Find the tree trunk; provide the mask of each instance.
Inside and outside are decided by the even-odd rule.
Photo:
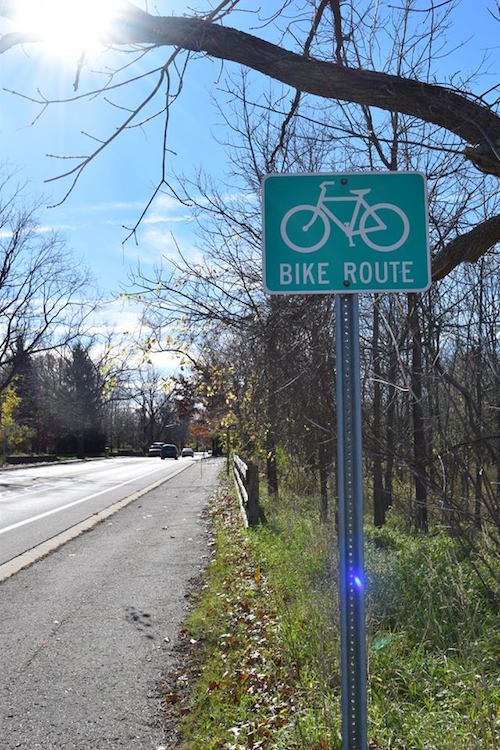
[[[274,431],[274,421],[275,407],[270,403],[268,403],[268,418],[270,423],[266,435],[266,468],[268,492],[270,496],[278,494],[278,480],[276,462],[276,443]]]
[[[395,448],[395,433],[396,393],[394,387],[390,386],[391,390],[386,410],[386,450],[387,454],[384,477],[384,502],[386,511],[393,505],[393,475]],[[394,384],[397,371],[397,352],[391,352],[391,360],[388,375],[389,383]]]
[[[497,507],[500,507],[500,409],[497,409],[496,415],[497,437],[498,435],[496,442],[497,446],[496,459],[496,495]]]
[[[329,450],[325,442],[326,432],[320,426],[324,419],[325,404],[329,401],[324,387],[328,381],[325,360],[324,341],[321,336],[322,329],[328,325],[328,316],[324,314],[322,299],[319,298],[313,308],[313,316],[311,330],[312,360],[312,369],[318,378],[322,392],[314,395],[312,413],[317,426],[314,434],[318,445],[317,457],[318,461],[320,488],[320,521],[325,524],[328,519],[328,475],[330,467]]]
[[[77,458],[81,459],[85,458],[84,437],[84,435],[81,431],[77,433]]]
[[[384,499],[386,511],[393,505],[393,473],[395,454],[395,427],[396,405],[396,390],[395,385],[398,369],[398,359],[399,355],[396,348],[393,344],[390,348],[389,359],[389,363],[387,377],[389,385],[388,401],[386,408],[386,424],[385,428],[386,460],[384,478]],[[393,310],[394,304],[392,299],[390,302],[390,312],[389,325],[393,326]]]
[[[379,344],[380,317],[379,312],[380,295],[375,295],[373,311],[372,357],[374,381],[373,410],[373,469],[372,473],[373,483],[373,496],[374,526],[381,527],[385,522],[385,496],[383,483],[382,462],[380,447],[381,426],[382,422],[381,411],[382,401],[381,374]]]
[[[427,483],[426,460],[427,456],[422,391],[422,367],[421,334],[418,312],[418,295],[411,292],[408,296],[408,314],[412,348],[411,391],[413,429],[413,473],[415,489],[415,525],[417,530],[427,533],[428,529]]]
[[[483,496],[483,463],[484,459],[483,442],[483,388],[482,384],[483,348],[482,338],[484,319],[484,259],[480,261],[479,288],[479,299],[478,340],[476,362],[476,392],[477,414],[478,432],[476,446],[476,466],[475,489],[474,524],[477,529],[481,527]]]
[[[276,375],[277,361],[276,338],[277,314],[277,302],[275,298],[271,298],[270,305],[270,313],[267,322],[266,330],[267,380],[267,421],[266,444],[266,469],[268,493],[270,497],[278,495],[278,480],[276,462],[276,431],[277,415],[276,392]]]

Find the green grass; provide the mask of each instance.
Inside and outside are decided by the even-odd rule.
[[[373,732],[383,747],[423,749],[427,750],[497,748],[495,733],[496,708],[500,702],[500,636],[496,612],[466,556],[457,541],[441,533],[428,537],[414,537],[389,528],[378,530],[367,527],[366,561],[368,586],[370,697],[370,718]]]
[[[268,524],[246,532],[238,523],[231,489],[220,492],[213,513],[216,535],[216,555],[208,570],[206,586],[186,625],[192,638],[202,644],[200,675],[191,693],[191,704],[182,722],[183,750],[233,750],[271,748],[278,750],[341,750],[338,611],[336,587],[336,555],[333,529],[319,525],[316,499],[290,494],[266,509]],[[494,728],[496,707],[500,702],[499,674],[500,640],[494,609],[459,544],[442,534],[416,537],[388,525],[381,530],[366,528],[367,605],[370,747],[391,750],[499,750]]]

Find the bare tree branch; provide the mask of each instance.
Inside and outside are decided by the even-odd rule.
[[[496,215],[475,227],[471,231],[456,237],[434,256],[432,263],[432,279],[436,281],[443,278],[462,262],[475,262],[497,243],[500,239],[500,215]]]
[[[467,150],[466,155],[482,171],[500,175],[500,117],[484,105],[446,87],[370,70],[355,69],[307,57],[290,51],[250,34],[195,18],[155,17],[130,5],[126,15],[115,28],[112,40],[115,44],[150,44],[155,46],[172,45],[242,64],[302,91],[326,98],[342,100],[405,113],[449,130],[477,148]]]
[[[172,46],[196,52],[203,52],[218,59],[236,62],[301,91],[329,99],[337,99],[404,113],[411,115],[449,130],[474,147],[466,150],[466,156],[482,171],[500,176],[500,117],[486,106],[446,87],[376,71],[349,68],[341,65],[305,57],[250,34],[196,17],[162,17],[149,14],[128,3],[109,37],[109,42],[116,45],[146,44],[155,47]],[[14,38],[6,39],[5,35],[0,41],[5,50],[11,48],[16,42]],[[0,3],[0,15],[8,16],[10,3]],[[28,41],[24,35],[17,40],[17,44]]]

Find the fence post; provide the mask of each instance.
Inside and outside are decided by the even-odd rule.
[[[248,504],[247,513],[249,526],[254,526],[258,525],[260,516],[259,507],[259,481],[258,468],[254,463],[249,463],[247,471],[247,482]]]

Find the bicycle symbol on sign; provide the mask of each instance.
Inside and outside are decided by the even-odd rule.
[[[320,184],[321,191],[316,205],[304,204],[294,206],[283,217],[280,227],[281,238],[289,248],[300,253],[313,253],[325,245],[331,233],[331,222],[335,223],[348,239],[350,248],[355,246],[353,238],[359,235],[367,246],[378,252],[390,252],[398,249],[404,244],[409,234],[409,219],[402,209],[392,203],[381,203],[370,205],[365,198],[372,188],[350,190],[350,196],[326,197],[327,187],[333,185],[335,181],[325,181]],[[330,204],[350,202],[354,203],[353,212],[350,221],[344,223],[331,211]],[[321,235],[320,239],[308,237],[307,234],[313,226]],[[387,241],[387,231],[390,235],[389,244],[384,244],[384,237]],[[369,235],[376,234],[377,242]],[[292,229],[293,239],[289,236]],[[324,227],[321,234],[321,222]],[[393,239],[396,232],[397,240]],[[303,244],[297,244],[303,240]]]

